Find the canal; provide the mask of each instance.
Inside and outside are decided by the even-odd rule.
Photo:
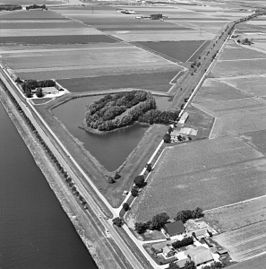
[[[67,216],[63,211],[53,192],[50,188],[43,175],[35,163],[33,158],[4,109],[0,102],[0,123],[1,121],[0,134],[0,268],[11,269],[29,269],[33,268],[44,269],[97,269],[96,265],[86,249]]]

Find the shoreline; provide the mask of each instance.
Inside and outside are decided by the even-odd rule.
[[[78,235],[87,249],[91,257],[94,261],[99,269],[105,269],[109,258],[113,258],[113,255],[109,256],[98,251],[105,248],[103,238],[104,234],[98,234],[104,231],[99,231],[99,224],[93,223],[94,221],[99,222],[96,218],[92,221],[82,208],[70,190],[65,183],[55,166],[51,161],[42,147],[36,139],[34,135],[31,131],[3,88],[0,85],[0,101],[9,118],[16,128],[23,141],[33,157],[36,164],[43,174],[49,186],[54,193],[61,207],[68,217]],[[117,268],[124,268],[117,262]],[[93,214],[90,210],[90,215],[93,219]],[[79,215],[79,218],[75,217]]]

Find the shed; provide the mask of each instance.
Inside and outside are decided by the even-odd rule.
[[[164,228],[167,233],[169,236],[173,236],[185,233],[185,229],[184,225],[182,221],[178,221],[174,222],[165,224]]]

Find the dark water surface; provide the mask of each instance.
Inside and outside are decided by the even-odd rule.
[[[7,269],[85,269],[96,269],[96,266],[68,218],[61,208],[59,203],[25,145],[1,104],[0,105],[0,215],[0,268]]]
[[[53,110],[54,115],[66,126],[70,133],[84,143],[84,147],[109,171],[113,171],[118,168],[137,145],[143,136],[148,127],[137,125],[102,135],[100,135],[89,133],[78,127],[82,125],[82,122],[85,117],[86,106],[97,99],[94,97],[85,97],[72,100],[59,106]]]

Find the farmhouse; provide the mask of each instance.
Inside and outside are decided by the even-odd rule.
[[[204,264],[206,264],[214,261],[214,259],[211,252],[208,248],[202,246],[198,246],[198,247],[188,249],[186,252],[187,255],[195,264],[197,266]]]
[[[185,233],[185,229],[184,225],[182,221],[175,221],[177,222],[169,223],[165,224],[164,228],[166,232],[170,237],[178,235]]]

